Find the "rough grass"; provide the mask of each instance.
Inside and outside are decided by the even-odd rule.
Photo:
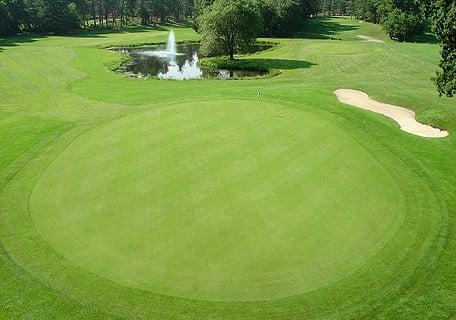
[[[438,45],[424,43],[404,44],[390,42],[377,26],[342,18],[311,21],[318,29],[306,29],[291,39],[267,39],[279,43],[278,48],[244,58],[282,70],[278,77],[248,81],[190,81],[184,82],[129,79],[112,72],[105,64],[119,62],[120,54],[99,47],[166,41],[166,28],[120,33],[95,33],[66,37],[25,37],[0,40],[0,282],[0,319],[109,319],[128,318],[161,319],[451,319],[456,311],[456,236],[453,231],[456,226],[456,187],[455,100],[438,97],[431,81],[438,62]],[[416,111],[420,120],[450,130],[450,137],[443,139],[424,139],[404,133],[391,120],[338,103],[331,91],[340,87],[363,90],[378,101],[400,105]],[[158,203],[131,191],[140,184],[143,190],[160,189],[165,178],[174,179],[160,198],[161,210],[176,214],[190,211],[178,205],[192,202],[201,211],[206,203],[207,211],[199,226],[213,242],[205,242],[202,233],[193,233],[195,217],[167,221],[177,229],[169,235],[175,244],[189,244],[152,253],[153,244],[139,253],[137,242],[147,236],[146,212]],[[292,272],[292,284],[282,281],[282,292],[270,285],[234,299],[242,284],[231,272],[246,264],[249,257],[253,273],[241,268],[236,274],[252,285],[264,270],[293,264],[306,273]],[[342,186],[339,192],[326,192],[329,198],[359,190],[315,207],[314,211],[289,210],[293,202],[312,195],[311,181],[326,185],[328,175],[339,179],[326,186]],[[183,287],[186,272],[192,274],[229,255],[222,240],[233,245],[231,259],[210,267],[213,274],[220,272],[232,280],[230,297],[222,296],[230,286],[214,286],[209,279],[194,284],[194,290]],[[233,221],[251,229],[258,228],[257,235],[233,227],[230,233],[208,215],[230,204],[244,204],[245,212]],[[164,284],[149,283],[158,277],[136,271],[146,264],[133,265],[135,261],[150,261],[154,253],[162,266],[179,266],[181,273],[162,278]],[[302,219],[310,219],[304,212],[331,213],[335,216],[305,233],[316,240],[313,247],[303,241],[297,218],[302,211]],[[306,266],[306,254],[314,256],[332,240],[341,249],[322,256],[326,269]],[[91,195],[97,204],[115,205],[112,216],[93,216],[91,220],[79,220],[86,209],[103,210],[87,201]],[[189,28],[176,28],[177,39],[197,41],[197,35]],[[281,181],[285,189],[264,200],[246,201],[265,194]],[[385,44],[365,43],[356,39],[357,33],[385,40]],[[322,169],[318,156],[332,150],[328,170]],[[256,112],[257,101],[252,100],[259,90],[268,109]],[[362,237],[378,245],[374,251],[362,250]],[[271,237],[276,228],[267,222],[286,225],[282,236]],[[358,243],[359,252],[343,262],[344,253]],[[192,188],[210,187],[204,197],[196,198]],[[154,146],[162,146],[164,163],[157,162]],[[270,209],[260,224],[246,213],[260,214]],[[351,220],[337,214],[358,203],[359,207],[349,211]],[[310,152],[311,141],[331,141]],[[156,227],[166,233],[173,229],[162,220]],[[159,110],[169,110],[157,127]],[[163,240],[167,237],[152,233],[151,242]],[[197,167],[206,160],[219,168]],[[390,217],[395,227],[382,231]],[[159,176],[143,176],[145,167]],[[300,161],[293,154],[316,158]],[[207,255],[190,254],[196,247]],[[227,121],[214,120],[218,111]],[[137,221],[127,213],[142,213]],[[329,274],[334,281],[320,282]],[[317,175],[310,179],[305,170]],[[212,300],[192,300],[199,296]],[[391,182],[374,185],[383,179]],[[119,206],[129,203],[123,211]]]

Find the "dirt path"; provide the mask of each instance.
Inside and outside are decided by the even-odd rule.
[[[357,37],[361,39],[365,42],[380,43],[386,43],[382,40],[380,40],[369,36],[361,35],[357,35]]]
[[[415,118],[415,113],[408,109],[392,105],[381,103],[371,99],[367,94],[361,91],[346,89],[339,89],[334,92],[340,102],[387,116],[397,122],[400,126],[401,130],[418,136],[432,138],[439,138],[446,137],[450,134],[446,131],[445,131],[417,122]]]

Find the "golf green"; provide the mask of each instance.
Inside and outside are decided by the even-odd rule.
[[[175,104],[138,112],[110,121],[85,132],[64,149],[43,174],[35,187],[30,200],[30,211],[33,221],[45,240],[58,252],[78,266],[124,285],[173,296],[210,300],[262,300],[301,294],[334,283],[357,270],[382,249],[397,232],[405,217],[404,195],[401,189],[384,165],[358,143],[331,118],[310,108],[296,108],[269,100],[207,100]]]

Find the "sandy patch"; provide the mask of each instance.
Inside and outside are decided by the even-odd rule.
[[[365,42],[380,43],[386,43],[382,40],[381,40],[368,36],[362,35],[358,35],[356,36]]]
[[[439,138],[448,136],[449,133],[434,127],[417,122],[415,118],[415,113],[408,109],[392,105],[381,103],[371,99],[367,94],[361,91],[346,89],[339,89],[334,92],[340,102],[387,116],[397,122],[400,126],[401,130],[418,136],[432,138]]]

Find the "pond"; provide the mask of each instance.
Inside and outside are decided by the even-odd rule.
[[[140,78],[151,77],[156,77],[160,79],[185,80],[200,79],[239,79],[266,75],[268,71],[234,70],[226,70],[222,69],[216,70],[209,70],[201,67],[199,61],[199,45],[194,43],[188,43],[184,44],[176,44],[174,50],[170,51],[169,46],[163,45],[157,45],[144,47],[130,48],[118,48],[117,50],[131,57],[131,60],[121,66],[120,71],[128,75]],[[271,45],[255,45],[249,53],[266,50],[272,47]]]

